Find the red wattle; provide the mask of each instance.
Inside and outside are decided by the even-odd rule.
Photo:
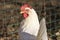
[[[28,14],[26,13],[24,13],[22,14],[24,18],[27,18],[28,16]]]

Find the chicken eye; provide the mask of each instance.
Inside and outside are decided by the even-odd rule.
[[[27,8],[26,11],[29,11]]]

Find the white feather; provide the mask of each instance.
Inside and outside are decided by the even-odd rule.
[[[21,27],[23,28],[23,32],[26,32],[32,35],[37,36],[39,28],[39,24],[38,17],[35,11],[33,10],[35,9],[31,9],[29,12],[29,17],[25,19],[25,24]]]
[[[38,34],[38,31],[40,26],[39,23],[38,17],[37,14],[34,9],[29,9],[29,11],[28,14],[30,15],[24,20],[24,23],[21,28],[22,29],[20,33],[21,34],[21,38],[22,40],[36,40]],[[31,36],[30,37],[26,35],[23,35],[24,33],[23,32],[27,33],[34,36],[34,37]],[[24,36],[26,36],[24,37]],[[28,37],[28,38],[27,37]],[[35,38],[36,37],[36,38]]]

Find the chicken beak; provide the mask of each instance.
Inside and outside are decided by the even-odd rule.
[[[20,12],[21,15],[23,12]]]

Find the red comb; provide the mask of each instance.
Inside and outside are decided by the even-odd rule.
[[[31,8],[32,8],[29,4],[25,4],[20,7],[22,9],[28,8],[26,7]]]

